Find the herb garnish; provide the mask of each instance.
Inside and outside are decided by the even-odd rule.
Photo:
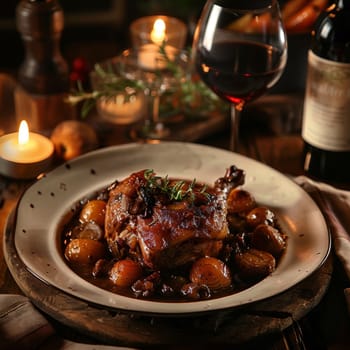
[[[148,169],[144,171],[144,176],[147,181],[147,187],[151,189],[157,189],[162,193],[168,196],[171,201],[181,201],[187,199],[193,202],[196,198],[195,188],[197,184],[194,178],[189,184],[184,180],[180,180],[175,182],[169,180],[168,175],[164,177],[156,176],[154,173],[153,169]],[[204,196],[208,199],[210,198],[210,193],[206,192],[207,186],[203,184],[203,187],[196,192]]]
[[[71,91],[66,100],[70,105],[76,105],[81,102],[81,117],[86,117],[99,100],[113,101],[117,95],[123,95],[125,103],[129,101],[131,97],[143,91],[147,88],[147,84],[141,79],[130,79],[122,76],[114,71],[111,66],[104,69],[101,65],[95,64],[93,72],[100,80],[100,84],[92,91],[85,91],[82,84],[78,81],[76,87]],[[225,113],[228,109],[228,105],[222,103],[218,96],[213,92],[199,79],[194,77],[194,73],[188,74],[192,69],[192,64],[189,60],[186,72],[175,62],[168,56],[165,50],[165,45],[160,45],[159,51],[166,61],[166,69],[172,72],[174,76],[181,80],[181,84],[179,84],[178,91],[179,104],[185,114],[189,117],[193,116],[193,110],[197,114],[212,112],[218,110]],[[158,71],[154,73],[161,76],[161,72]],[[191,54],[188,49],[188,55],[190,58]]]

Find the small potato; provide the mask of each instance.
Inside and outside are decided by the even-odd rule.
[[[257,281],[267,276],[275,270],[276,265],[276,261],[274,257],[270,253],[252,248],[242,253],[237,254],[234,259],[237,270],[238,275],[244,280],[251,281]]]
[[[263,224],[272,225],[275,221],[275,214],[269,209],[265,207],[256,207],[247,214],[246,219],[247,223],[250,228],[254,228],[261,224]]]
[[[93,264],[98,260],[104,257],[106,252],[105,246],[102,242],[90,239],[77,238],[79,239],[74,239],[66,246],[65,251],[65,256],[68,261],[82,265]]]
[[[140,264],[132,260],[128,259],[124,259],[116,262],[112,267],[109,272],[109,277],[112,282],[117,286],[122,287],[129,287],[134,284],[137,280],[141,278],[143,273],[142,268]]]
[[[84,223],[85,222],[93,222],[103,228],[105,219],[106,204],[107,203],[102,200],[89,200],[84,206],[81,211],[79,218],[80,222]]]
[[[253,209],[256,205],[256,202],[253,196],[247,191],[240,189],[233,189],[229,194],[227,200],[227,208],[229,213],[241,213],[248,212]]]
[[[261,250],[266,251],[273,255],[273,256],[278,257],[282,253],[285,248],[286,244],[284,239],[279,230],[269,225],[261,224],[256,227],[252,233],[250,237],[252,247]]]
[[[231,274],[229,268],[221,260],[211,257],[205,257],[199,259],[195,261],[191,268],[190,273],[190,278],[191,282],[200,285],[204,285],[208,286],[212,290],[218,290],[229,287],[232,282]]]

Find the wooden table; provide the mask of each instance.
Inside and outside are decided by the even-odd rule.
[[[237,325],[242,333],[245,329],[249,336],[241,336],[243,343],[229,341],[227,347],[243,349],[255,348],[266,349],[350,349],[350,338],[347,334],[350,327],[350,323],[342,290],[349,285],[341,266],[336,258],[331,255],[324,266],[308,279],[300,284],[294,294],[289,292],[288,299],[280,297],[266,303],[260,309],[261,315],[253,316],[278,319],[278,326],[273,327],[273,332],[266,332],[267,324],[265,328],[262,320],[259,324],[261,336],[257,341],[253,338],[256,325],[250,323],[251,319],[246,314],[240,315],[242,321]],[[300,96],[268,96],[250,107],[244,116],[241,127],[242,135],[241,153],[265,163],[288,175],[294,176],[302,174],[302,142],[300,138],[300,124],[301,100]],[[185,136],[188,140],[227,149],[229,121],[224,118],[208,129],[201,124],[187,126]],[[27,181],[16,181],[0,177],[0,231],[2,236],[8,217],[15,206],[21,193],[31,184]],[[11,275],[4,259],[3,248],[0,252],[0,293],[24,294]],[[116,128],[106,134],[106,128],[96,125],[96,119],[93,117],[87,121],[97,127],[104,141],[103,146],[130,141],[125,136],[125,129]],[[62,337],[88,341],[97,341],[56,322],[57,331]],[[275,303],[281,308],[279,313],[271,313],[271,307]],[[19,283],[25,293],[28,285],[24,283]],[[233,329],[228,329],[227,339],[231,338]],[[154,339],[147,345],[160,345]],[[202,348],[210,348],[211,346],[199,342]],[[290,321],[287,326],[282,326],[286,319]],[[175,342],[173,348],[179,347],[179,343]],[[187,348],[186,344],[181,344],[180,348]],[[188,344],[188,348],[193,348],[194,344]],[[168,348],[172,348],[172,344],[168,344]],[[246,324],[242,325],[244,319]],[[293,308],[298,308],[296,312]]]

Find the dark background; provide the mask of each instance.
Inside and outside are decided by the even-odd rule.
[[[130,46],[129,35],[129,25],[135,19],[142,16],[159,14],[177,17],[183,20],[187,24],[189,31],[187,46],[191,45],[194,28],[206,0],[59,0],[64,12],[65,24],[60,43],[61,51],[71,71],[76,58],[83,58],[89,70],[95,63],[116,55]],[[19,66],[24,58],[24,50],[21,38],[16,28],[15,17],[15,9],[20,0],[7,0],[1,2],[0,13],[0,73],[9,73],[15,77]],[[287,68],[278,84],[273,88],[273,92],[293,92],[303,90],[305,81],[307,53],[310,38],[308,32],[304,35],[293,35],[288,38],[289,44]],[[286,2],[294,0],[279,0],[281,8]]]
[[[205,0],[130,0],[59,0],[65,15],[65,27],[61,39],[61,51],[69,65],[77,57],[82,57],[88,60],[91,65],[101,60],[115,55],[123,49],[127,48],[129,44],[128,29],[130,22],[134,19],[144,15],[161,14],[174,16],[186,21],[192,31]],[[1,2],[0,15],[0,72],[14,73],[23,59],[24,52],[22,42],[15,23],[15,10],[19,0],[7,0]]]

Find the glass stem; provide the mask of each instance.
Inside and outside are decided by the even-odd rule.
[[[152,124],[154,125],[158,125],[156,124],[160,123],[159,115],[160,101],[160,96],[158,92],[159,91],[153,91],[152,94],[153,101],[152,114]]]
[[[234,152],[238,152],[239,148],[239,141],[240,143],[239,136],[240,117],[241,115],[242,107],[240,106],[231,105],[231,123],[230,140],[229,149]]]
[[[147,108],[145,122],[145,126],[149,127],[154,124],[155,120],[158,118],[157,114],[158,112],[156,98],[156,94],[154,90],[150,88],[148,88],[145,92],[146,99],[147,103]]]
[[[160,120],[160,94],[158,90],[150,88],[145,91],[145,95],[147,100],[147,115],[145,119],[144,130],[146,138],[154,139],[158,139],[163,138],[168,136],[169,130],[165,126]]]

